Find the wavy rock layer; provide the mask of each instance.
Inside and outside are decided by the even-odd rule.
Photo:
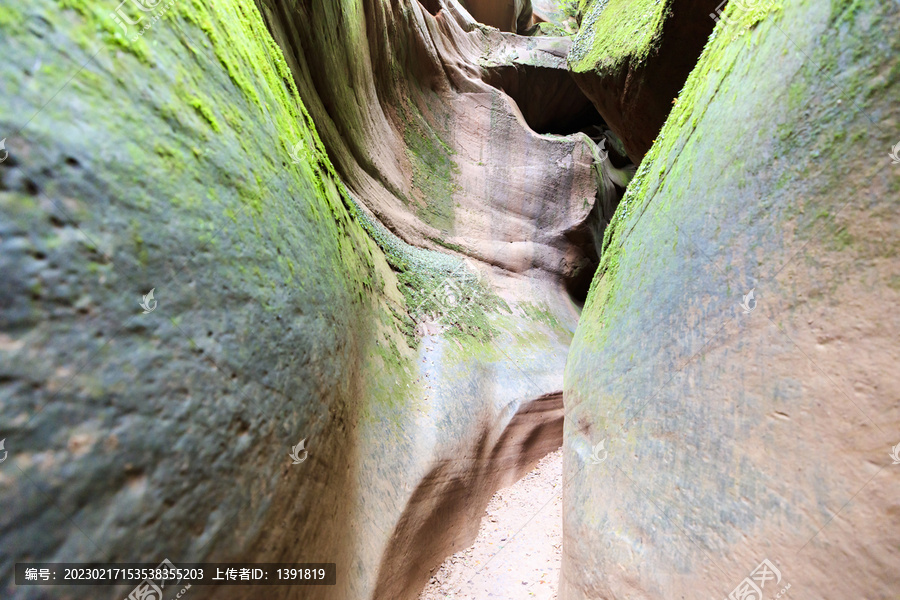
[[[364,535],[368,547],[358,557],[359,570],[380,564],[374,583],[368,574],[358,590],[375,598],[413,598],[426,581],[429,569],[474,539],[480,516],[492,492],[522,474],[561,439],[555,426],[521,430],[509,419],[523,419],[532,401],[558,393],[562,386],[561,372],[577,314],[566,290],[584,293],[597,258],[593,237],[612,215],[623,180],[601,161],[595,145],[583,132],[568,136],[536,134],[528,119],[556,113],[561,122],[533,124],[573,132],[597,116],[566,72],[567,40],[517,37],[478,25],[455,1],[434,6],[411,3],[402,10],[379,0],[340,3],[262,2],[262,10],[274,37],[281,46],[328,151],[363,212],[388,228],[388,261],[405,268],[390,244],[409,245],[465,256],[508,310],[487,311],[486,318],[495,335],[489,340],[449,338],[446,330],[425,322],[425,351],[415,378],[429,383],[423,408],[429,418],[407,429],[418,445],[405,463],[393,456],[377,467],[385,482],[404,480],[412,483],[388,502],[380,489],[371,494],[391,538]],[[557,89],[539,100],[525,92],[529,87]],[[490,462],[500,447],[514,459]],[[435,439],[430,423],[440,423],[441,439]],[[510,95],[519,92],[526,104],[520,107]],[[335,43],[333,31],[351,32]]]
[[[598,159],[597,148],[586,135],[550,136],[533,132],[513,98],[490,83],[523,60],[533,66],[534,81],[564,81],[565,41],[523,40],[477,25],[459,5],[371,0],[353,2],[173,3],[143,32],[116,24],[101,1],[3,5],[0,26],[10,47],[0,77],[4,98],[0,119],[11,156],[0,165],[0,265],[5,276],[0,317],[0,430],[10,457],[0,465],[0,589],[4,598],[32,598],[48,592],[12,584],[13,564],[21,560],[182,562],[227,561],[337,562],[337,586],[266,587],[266,598],[414,598],[429,568],[470,541],[489,495],[561,443],[560,400],[563,367],[578,313],[568,291],[588,282],[597,259],[593,236],[612,214],[623,180]],[[587,105],[570,81],[566,92],[541,100],[548,110]],[[121,598],[128,589],[66,588],[66,598]],[[241,588],[191,588],[192,597],[246,598]],[[466,536],[433,528],[435,514],[462,525]],[[432,564],[407,561],[425,535]],[[287,452],[303,439],[309,455],[294,466]],[[483,65],[495,47],[522,49]],[[153,288],[156,306],[145,315],[138,303]],[[129,3],[129,20],[143,16]]]
[[[566,240],[569,232],[585,223],[605,178],[594,169],[595,147],[586,136],[550,137],[537,134],[527,126],[519,106],[499,88],[505,70],[534,67],[533,88],[568,80],[569,90],[528,113],[549,112],[564,115],[587,108],[586,98],[571,85],[564,58],[569,47],[566,39],[527,39],[480,27],[453,1],[434,16],[414,1],[404,10],[395,10],[380,0],[357,0],[337,5],[294,1],[262,4],[274,37],[284,49],[298,86],[339,173],[368,210],[404,241],[430,249],[461,248],[462,253],[515,274],[535,269],[535,277],[576,278],[591,260],[581,247]],[[335,42],[333,31],[355,32]]]
[[[608,246],[577,331],[566,368],[565,516],[561,599],[725,597],[766,558],[780,571],[781,582],[767,581],[762,597],[775,597],[787,584],[791,598],[890,598],[896,595],[900,562],[900,484],[889,454],[900,427],[900,377],[896,368],[900,321],[894,308],[900,300],[898,169],[886,155],[898,136],[900,73],[897,6],[882,2],[825,3],[806,0],[744,12],[731,5],[685,87],[656,144],[644,160],[611,225]],[[591,447],[605,437],[608,459],[598,465],[590,464]]]

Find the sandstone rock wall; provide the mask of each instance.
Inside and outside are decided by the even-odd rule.
[[[0,466],[0,593],[4,598],[123,597],[129,590],[111,588],[15,588],[11,581],[14,562],[24,560],[88,561],[335,560],[346,565],[353,557],[360,520],[359,421],[379,403],[405,404],[413,393],[386,386],[405,375],[414,359],[394,318],[396,282],[379,250],[349,213],[350,205],[280,55],[254,6],[225,0],[209,4],[174,3],[147,31],[119,27],[108,15],[111,6],[101,2],[2,4],[0,24],[8,49],[0,77],[4,100],[0,116],[9,155],[0,166],[0,268],[3,278],[0,318],[0,432],[10,456]],[[305,438],[309,459],[292,467],[287,451]],[[337,588],[311,590],[307,598],[351,593],[345,577]],[[241,591],[195,588],[194,597],[236,597]],[[129,3],[125,13],[132,22],[142,15]],[[138,304],[153,289],[146,315]],[[394,356],[381,350],[386,344],[400,349]],[[271,597],[299,592],[280,588]]]
[[[581,3],[581,25],[568,58],[573,77],[593,103],[605,121],[622,141],[632,162],[639,164],[651,146],[671,109],[674,100],[692,69],[715,23],[709,16],[721,2],[714,0],[588,0]]]
[[[566,74],[567,39],[533,41],[477,26],[455,2],[444,2],[435,16],[417,2],[403,2],[403,11],[381,0],[357,0],[340,3],[260,2],[274,37],[285,50],[286,59],[339,173],[368,211],[406,242],[432,249],[462,248],[461,253],[516,273],[534,269],[536,277],[577,277],[591,258],[564,235],[586,221],[599,187],[592,144],[585,137],[552,137],[536,134],[523,120],[522,112],[509,95],[498,90],[504,65],[514,68],[535,67],[533,82],[516,81],[521,89],[552,87]],[[548,100],[537,112],[564,112],[583,109],[584,96],[571,88],[580,105],[568,95]],[[347,33],[334,43],[334,31]]]
[[[465,545],[492,490],[518,476],[561,440],[559,390],[577,311],[565,288],[593,268],[589,230],[596,200],[615,203],[615,189],[588,136],[544,136],[531,131],[511,97],[485,82],[480,56],[509,38],[476,25],[454,2],[431,13],[416,2],[309,2],[249,4],[230,0],[173,3],[152,16],[127,3],[125,15],[152,28],[117,24],[100,1],[3,3],[0,27],[10,47],[0,73],[0,120],[10,155],[0,166],[0,261],[5,283],[0,293],[0,432],[10,456],[0,466],[0,589],[3,597],[123,598],[128,588],[16,588],[10,579],[16,560],[337,562],[337,586],[266,588],[270,598],[413,598],[431,565],[398,560],[413,555],[416,541],[433,528],[435,515],[461,524],[466,535],[434,531],[430,559],[436,561]],[[464,312],[434,301],[447,277],[463,283]],[[533,44],[526,48],[544,70],[565,68],[560,55]],[[247,597],[241,588],[194,588],[197,599]],[[293,466],[287,452],[303,438],[309,457]]]
[[[883,2],[832,3],[805,1],[728,8],[673,110],[627,192],[608,231],[602,263],[577,330],[566,368],[565,539],[560,599],[726,597],[766,558],[780,571],[781,582],[767,581],[762,597],[773,598],[789,584],[789,598],[893,598],[898,587],[898,474],[888,453],[900,440],[898,357],[898,221],[897,196],[900,168],[887,156],[900,134],[898,6]],[[599,465],[590,464],[591,447],[605,438],[609,457]]]
[[[596,258],[591,235],[596,203],[614,207],[618,197],[613,179],[587,135],[543,136],[532,130],[514,100],[501,87],[503,71],[527,65],[537,72],[533,82],[519,81],[523,90],[566,79],[567,40],[519,38],[477,25],[457,3],[402,3],[403,9],[379,0],[339,3],[261,2],[261,10],[287,61],[332,159],[400,276],[409,308],[429,299],[418,296],[417,289],[455,269],[432,254],[434,250],[469,259],[487,288],[501,302],[477,303],[476,317],[419,321],[426,334],[416,379],[427,385],[419,406],[424,416],[406,424],[401,435],[413,438],[414,450],[391,456],[391,443],[372,438],[380,464],[365,463],[382,474],[370,497],[390,538],[366,534],[368,546],[357,562],[361,571],[380,559],[374,598],[413,598],[427,579],[429,569],[474,538],[481,512],[493,490],[523,472],[559,440],[560,431],[527,417],[525,429],[509,420],[543,396],[559,397],[562,369],[578,310],[566,292],[592,273]],[[489,459],[502,447],[519,458],[491,467]],[[543,103],[549,111],[565,105],[571,98],[562,94]],[[383,486],[400,481],[408,487],[386,494]],[[570,89],[584,108],[585,100],[569,80]],[[359,589],[372,593],[368,574]],[[335,46],[334,31],[347,32]],[[476,335],[457,335],[461,329]]]

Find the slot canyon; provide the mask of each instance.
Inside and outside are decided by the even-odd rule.
[[[900,0],[0,0],[0,314],[0,600],[292,600],[900,599],[900,242]]]

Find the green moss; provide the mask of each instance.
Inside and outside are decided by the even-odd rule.
[[[831,0],[831,7],[830,24],[833,25],[844,22],[851,24],[855,21],[858,14],[865,6],[864,0]]]
[[[840,251],[844,250],[853,245],[854,241],[846,226],[837,222],[835,215],[826,209],[822,209],[817,213],[807,229],[811,233],[823,229],[822,240],[829,249]]]
[[[466,253],[465,252],[464,248],[456,244],[451,243],[439,238],[429,237],[428,239],[437,244],[446,248],[462,254]]]
[[[406,151],[412,167],[413,174],[412,181],[418,203],[415,207],[416,214],[425,222],[442,231],[449,232],[453,230],[455,219],[454,195],[460,187],[455,183],[459,168],[454,159],[455,152],[440,136],[433,124],[427,120],[414,103],[410,103],[405,110],[404,139],[406,143]],[[449,125],[445,122],[440,128],[444,134],[449,134]]]
[[[461,337],[470,336],[482,341],[488,341],[494,337],[496,330],[490,321],[489,314],[501,310],[510,311],[508,305],[491,291],[489,287],[476,276],[462,266],[448,275],[426,269],[409,269],[398,273],[398,279],[412,316],[415,320],[435,322],[446,327],[448,337]]]
[[[2,11],[0,11],[0,29],[16,30],[22,26],[25,22],[25,18],[21,11],[14,6],[10,5],[5,5]]]
[[[703,118],[709,99],[716,94],[721,83],[730,72],[742,49],[742,44],[731,43],[740,37],[750,35],[749,31],[767,15],[781,10],[781,5],[769,0],[747,11],[736,3],[729,4],[706,45],[697,64],[688,77],[662,129],[638,168],[604,234],[600,262],[589,291],[585,310],[601,316],[594,324],[585,324],[590,336],[602,329],[602,323],[615,308],[621,279],[618,275],[619,264],[623,259],[625,239],[646,208],[646,204],[662,184],[672,163],[679,155],[680,149]],[[657,208],[656,220],[663,219],[670,205],[662,205]],[[659,226],[648,222],[647,227]]]
[[[176,156],[176,152],[170,147],[166,146],[159,142],[154,143],[154,152],[162,158],[173,158]]]
[[[208,13],[203,3],[199,0],[191,0],[192,8],[184,7],[181,14],[207,34],[216,57],[225,69],[230,78],[253,102],[262,108],[262,103],[256,90],[253,86],[244,70],[238,66],[247,58],[246,45],[236,34],[235,28],[224,28],[220,29],[213,24],[213,15]],[[241,24],[244,31],[252,30],[253,23],[247,9],[241,5],[222,7],[223,13],[218,13],[214,16],[225,16]],[[269,62],[261,63],[260,68],[265,70],[269,69]],[[282,56],[279,50],[276,56]]]
[[[524,312],[527,317],[534,321],[542,322],[555,329],[562,326],[546,303],[539,303],[523,302],[518,305]]]
[[[636,66],[642,62],[658,44],[664,21],[670,9],[673,0],[594,0],[584,6],[584,15],[579,32],[568,57],[570,69],[577,73],[594,71],[600,73],[618,70],[627,63]]]
[[[447,335],[451,337],[490,340],[497,332],[491,321],[491,314],[501,311],[511,313],[509,306],[491,290],[478,276],[467,268],[462,260],[451,255],[414,247],[401,240],[357,206],[351,196],[354,205],[353,214],[385,254],[388,264],[396,271],[399,290],[404,297],[409,314],[395,313],[405,334],[411,342],[416,344],[415,321],[437,321],[448,328]]]
[[[209,124],[214,131],[221,132],[221,128],[211,110],[198,96],[189,96],[187,100],[189,105]]]
[[[145,245],[144,240],[140,232],[140,224],[136,219],[132,219],[130,223],[131,237],[135,253],[140,263],[145,267],[149,262],[149,253]]]
[[[100,3],[93,0],[57,0],[59,8],[73,10],[85,19],[85,27],[73,29],[70,33],[82,49],[92,52],[96,45],[94,41],[99,36],[106,46],[115,52],[120,50],[132,54],[144,65],[152,65],[149,47],[143,37],[138,37],[132,41],[127,36],[135,36],[142,24],[139,20],[138,25],[128,25],[128,30],[124,31],[121,26],[109,15],[117,8],[115,4],[111,6]],[[132,3],[125,3],[121,8],[132,21],[144,16]]]
[[[568,344],[571,339],[572,332],[561,323],[547,303],[535,303],[525,302],[518,305],[529,319],[547,325],[564,343]]]
[[[559,37],[563,37],[573,35],[572,31],[568,30],[562,26],[554,23],[545,22],[537,23],[537,30],[540,35]]]

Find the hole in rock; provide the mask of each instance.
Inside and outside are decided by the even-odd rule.
[[[442,7],[439,0],[419,0],[420,3],[431,15],[436,16],[440,11]]]
[[[535,22],[545,20],[534,13],[531,0],[526,1],[504,0],[461,0],[462,5],[476,21],[485,25],[499,29],[505,32],[528,35],[532,32],[532,28]]]
[[[582,269],[578,274],[571,278],[564,280],[565,288],[570,297],[579,307],[583,307],[586,301],[590,286],[599,263],[596,259],[587,267]]]
[[[485,82],[503,91],[514,100],[526,122],[535,132],[567,135],[581,131],[588,132],[594,125],[606,129],[604,121],[592,103],[582,91],[567,71],[543,67],[517,65],[513,66],[494,67],[486,70]]]

